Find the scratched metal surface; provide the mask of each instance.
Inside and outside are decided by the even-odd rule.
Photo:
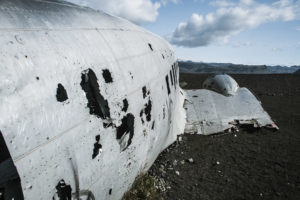
[[[185,115],[182,106],[184,98],[178,84],[178,67],[174,53],[170,45],[162,39],[125,20],[110,16],[104,13],[62,2],[25,0],[0,0],[0,128],[20,177],[23,192],[25,199],[58,199],[55,188],[61,179],[71,186],[74,199],[86,195],[86,191],[90,192],[98,199],[120,199],[138,174],[148,169],[161,151],[175,140],[178,134],[183,133]],[[89,69],[95,72],[101,95],[107,100],[110,111],[110,119],[105,119],[89,113],[87,95],[81,87],[82,73]],[[124,142],[116,139],[117,129],[122,126],[122,119],[129,114],[134,115],[134,133],[131,144],[124,151]],[[68,99],[60,103],[56,96],[59,82],[67,92]],[[106,83],[102,74],[104,69],[109,69],[113,80],[111,83]],[[151,101],[150,120],[143,113],[148,102]],[[95,146],[99,143],[103,151],[92,158]],[[123,102],[125,98],[128,102],[128,109],[123,111]],[[122,138],[127,143],[129,132]],[[147,93],[145,97],[142,89],[145,85]],[[111,123],[111,126],[105,128],[104,123]],[[94,138],[100,134],[99,142]],[[169,83],[168,87],[166,77]]]
[[[222,132],[234,126],[232,123],[236,121],[251,123],[256,123],[261,127],[273,124],[273,122],[268,114],[263,108],[260,101],[258,101],[254,95],[246,88],[238,88],[234,96],[226,96],[217,92],[205,89],[195,90],[185,90],[187,100],[184,106],[186,110],[187,114],[187,120],[185,128],[185,133],[194,133],[206,135],[218,133]]]

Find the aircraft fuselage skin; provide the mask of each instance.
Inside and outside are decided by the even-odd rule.
[[[7,152],[0,156],[0,168],[6,170],[5,166],[15,166],[14,176],[2,178],[8,173],[1,169],[0,193],[4,199],[14,197],[32,200],[67,199],[71,197],[76,199],[87,197],[91,199],[120,199],[129,188],[138,174],[145,172],[152,164],[160,152],[175,140],[178,134],[183,133],[184,123],[183,94],[179,86],[177,60],[171,47],[165,40],[125,20],[86,8],[63,2],[36,0],[0,0],[0,114],[1,152]],[[20,183],[20,187],[8,185],[11,179]],[[12,187],[22,194],[18,197],[11,193]]]

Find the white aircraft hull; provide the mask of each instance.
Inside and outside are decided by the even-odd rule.
[[[176,139],[177,135],[184,132],[185,116],[183,105],[184,98],[179,86],[177,60],[170,45],[162,39],[125,20],[110,16],[104,13],[62,2],[24,0],[0,0],[0,129],[20,179],[24,199],[62,199],[61,195],[69,195],[65,188],[71,189],[72,199],[79,199],[89,195],[90,199],[120,199],[129,188],[137,175],[146,171],[154,161],[159,153]]]

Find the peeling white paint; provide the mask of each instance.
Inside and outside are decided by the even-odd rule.
[[[176,140],[178,134],[183,134],[185,115],[182,105],[185,97],[181,94],[178,82],[170,86],[170,94],[168,94],[165,77],[173,70],[178,81],[178,69],[177,60],[170,45],[162,39],[125,20],[99,12],[66,3],[43,1],[1,0],[0,5],[0,102],[0,128],[20,177],[24,199],[51,199],[57,196],[55,188],[62,178],[72,189],[74,199],[78,193],[85,197],[88,191],[98,199],[120,199],[124,193],[131,185],[138,174],[147,170],[162,150]],[[81,74],[88,69],[92,69],[97,76],[100,93],[107,102],[110,110],[110,118],[105,120],[90,114],[86,95],[81,86]],[[116,138],[116,129],[121,125],[123,117],[130,112],[134,116],[134,133],[131,144],[123,152]],[[141,122],[140,113],[150,98],[152,102],[151,121]],[[62,102],[56,101],[57,86],[60,82],[68,94],[68,99]],[[96,135],[100,135],[101,150],[96,158],[92,159]],[[102,69],[109,69],[113,82],[107,84],[102,76]],[[126,112],[122,111],[123,99],[127,98],[129,106]],[[150,93],[144,99],[142,89],[145,85]],[[105,129],[102,123],[112,124]],[[150,42],[153,51],[148,47]],[[151,127],[155,120],[155,127]]]

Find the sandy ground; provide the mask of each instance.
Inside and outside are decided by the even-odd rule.
[[[209,136],[189,135],[185,134],[182,141],[174,144],[164,151],[157,160],[150,170],[149,174],[158,178],[161,185],[160,190],[167,190],[160,192],[164,199],[285,199],[291,199],[295,200],[300,199],[300,75],[232,75],[241,87],[247,87],[255,94],[272,118],[280,128],[280,131],[274,132],[264,129],[251,133],[243,130],[237,133],[224,134]],[[203,75],[181,74],[180,81],[184,81],[188,83],[184,89],[194,89],[201,88],[202,82],[209,75]],[[193,163],[188,161],[189,157],[193,159]]]

